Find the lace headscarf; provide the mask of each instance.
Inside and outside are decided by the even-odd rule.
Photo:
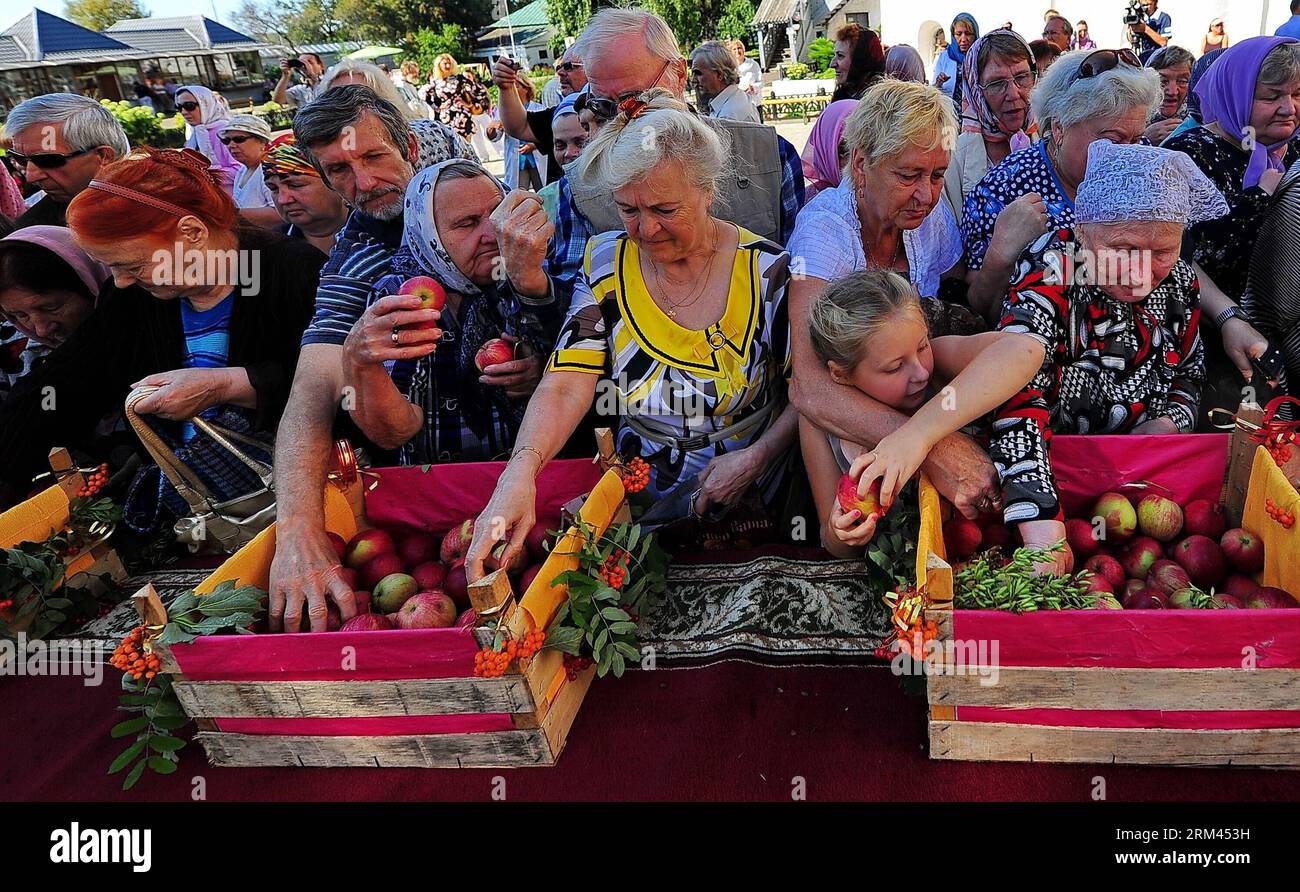
[[[1223,195],[1186,153],[1143,145],[1121,145],[1100,138],[1089,145],[1087,171],[1074,200],[1077,223],[1172,222],[1186,225],[1223,216],[1229,209]]]

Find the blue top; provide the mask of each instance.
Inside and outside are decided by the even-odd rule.
[[[203,311],[195,309],[187,299],[181,299],[181,309],[185,346],[184,367],[194,369],[226,368],[228,364],[229,332],[232,309],[234,304],[231,293],[215,306]],[[182,438],[187,442],[194,437],[195,429],[188,421],[182,426]],[[211,418],[218,414],[220,407],[214,406],[200,413],[200,417]]]
[[[1294,15],[1275,30],[1275,36],[1289,37],[1300,39],[1300,15]]]
[[[1159,35],[1167,38],[1172,35],[1172,23],[1169,14],[1163,11],[1159,11],[1154,15],[1148,16],[1145,23]],[[1152,53],[1160,48],[1159,44],[1144,33],[1140,36],[1141,46],[1141,53],[1144,64],[1147,60],[1147,54]]]

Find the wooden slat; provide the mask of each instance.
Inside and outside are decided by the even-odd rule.
[[[1264,412],[1263,408],[1254,402],[1242,401],[1236,413],[1237,422],[1232,431],[1224,477],[1221,488],[1220,499],[1228,523],[1232,526],[1239,526],[1242,521],[1254,458],[1259,445],[1249,438],[1252,431],[1262,423]]]
[[[1106,729],[965,722],[930,722],[930,755],[932,759],[987,761],[1060,762],[1099,764],[1149,764],[1179,766],[1208,765],[1233,765],[1282,768],[1300,768],[1300,729],[1196,730],[1164,729]]]
[[[186,713],[192,716],[294,718],[299,717],[343,718],[361,716],[432,715],[502,713],[521,713],[533,711],[533,701],[523,677],[517,675],[494,678],[462,678],[348,681],[235,682],[213,681],[176,681],[173,686]]]
[[[300,736],[271,736],[205,732],[196,734],[213,764],[226,767],[382,767],[465,768],[547,766],[554,764],[545,737],[541,730],[514,730],[461,734],[366,737]]]
[[[999,666],[996,685],[976,674],[927,674],[927,698],[932,705],[1141,710],[1300,710],[1300,669],[1214,669],[1015,667]]]
[[[549,745],[553,758],[557,760],[567,741],[567,737],[587,692],[595,676],[595,666],[582,671],[575,680],[564,684],[542,720],[541,726]]]

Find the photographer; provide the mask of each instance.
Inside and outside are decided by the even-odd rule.
[[[316,98],[320,92],[320,81],[326,67],[318,54],[308,52],[304,52],[295,59],[281,59],[279,63],[281,75],[274,89],[272,100],[282,106],[302,106]],[[304,82],[289,86],[294,71],[298,72]]]
[[[1144,65],[1158,49],[1167,45],[1172,33],[1171,17],[1166,12],[1157,12],[1158,0],[1142,0],[1141,4],[1131,0],[1124,18],[1133,35],[1137,37],[1138,42],[1135,49]],[[1145,18],[1141,14],[1139,6],[1145,7]]]

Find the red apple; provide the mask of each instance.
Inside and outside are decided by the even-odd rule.
[[[339,609],[332,601],[327,601],[327,617],[326,632],[338,631],[342,626],[341,615]]]
[[[1168,607],[1168,600],[1164,593],[1149,587],[1144,587],[1135,592],[1132,596],[1126,597],[1123,603],[1124,608],[1130,610],[1163,609]]]
[[[474,528],[474,519],[469,519],[454,527],[445,535],[442,541],[440,551],[440,558],[444,564],[450,564],[455,560],[464,558],[472,541]]]
[[[1147,536],[1139,536],[1121,548],[1118,554],[1119,559],[1127,575],[1132,578],[1139,579],[1145,579],[1156,561],[1162,558],[1163,550],[1160,543],[1156,540]]]
[[[495,338],[487,341],[480,347],[475,356],[475,363],[480,372],[490,366],[513,361],[515,357],[514,347],[506,341],[499,338]]]
[[[1222,586],[1223,591],[1241,600],[1248,599],[1260,586],[1250,577],[1238,574],[1234,574],[1227,577]]]
[[[1212,594],[1210,600],[1212,609],[1242,609],[1246,606],[1243,599],[1226,592],[1217,592]]]
[[[338,559],[342,562],[347,550],[347,542],[339,535],[333,532],[327,531],[327,536],[337,555]]]
[[[361,566],[358,572],[358,581],[361,588],[367,590],[374,591],[381,580],[390,575],[404,573],[405,565],[395,553],[385,553],[377,556]]]
[[[472,609],[468,609],[461,612],[456,623],[456,629],[472,628],[476,624],[477,620],[476,612]]]
[[[396,552],[406,566],[412,569],[428,562],[437,560],[439,556],[439,543],[434,537],[424,533],[411,533],[404,537],[398,544]]]
[[[416,581],[421,592],[440,588],[447,574],[447,566],[436,560],[432,559],[413,568],[411,575]]]
[[[1095,555],[1099,552],[1101,545],[1094,533],[1094,527],[1089,521],[1081,519],[1070,519],[1065,522],[1067,544],[1078,561],[1083,561]]]
[[[390,618],[382,614],[374,613],[365,613],[353,617],[341,627],[340,632],[360,632],[390,629],[395,628]]]
[[[1142,533],[1161,542],[1168,542],[1177,537],[1184,523],[1183,511],[1176,502],[1157,493],[1148,493],[1140,499],[1137,510],[1139,527]]]
[[[1265,559],[1263,542],[1260,538],[1244,529],[1236,528],[1225,532],[1221,538],[1220,543],[1224,556],[1233,569],[1244,574],[1254,573],[1263,569]]]
[[[1279,588],[1273,587],[1260,587],[1246,602],[1246,607],[1253,609],[1285,609],[1300,608],[1300,603],[1287,592]]]
[[[375,528],[371,528],[358,533],[348,544],[344,562],[349,568],[358,569],[364,564],[381,554],[391,554],[395,552],[395,544],[391,535],[386,531]]]
[[[453,601],[459,609],[466,609],[471,605],[463,560],[455,563],[448,572],[443,585],[443,590]]]
[[[1121,493],[1108,492],[1100,496],[1094,505],[1093,516],[1104,518],[1106,533],[1105,541],[1112,544],[1126,541],[1134,534],[1137,524],[1136,511],[1128,498]]]
[[[983,533],[975,522],[967,519],[960,515],[956,515],[943,525],[943,538],[947,553],[950,560],[964,560],[974,554],[981,544]]]
[[[1110,583],[1110,588],[1117,592],[1124,587],[1124,582],[1128,577],[1124,572],[1124,566],[1108,554],[1095,554],[1084,562],[1083,568],[1089,572],[1101,577]]]
[[[997,547],[1006,553],[1011,542],[1011,535],[999,516],[997,516],[997,522],[988,524],[982,528],[982,536],[979,548],[981,552]]]
[[[1134,596],[1137,592],[1142,591],[1148,588],[1145,580],[1130,579],[1125,582],[1122,592],[1121,600],[1126,606],[1129,599]]]
[[[1119,610],[1124,607],[1114,594],[1110,594],[1099,592],[1094,603],[1093,609],[1110,609]]]
[[[554,523],[549,524],[540,522],[536,522],[525,538],[525,544],[528,555],[536,562],[543,562],[549,555],[554,544],[547,529],[558,529],[558,524]]]
[[[542,568],[542,564],[536,564],[525,569],[520,579],[518,586],[518,593],[522,594],[528,590],[538,573]]]
[[[1089,580],[1085,591],[1091,593],[1115,595],[1115,589],[1106,578],[1098,575],[1093,575]]]
[[[1221,506],[1207,499],[1199,499],[1188,503],[1184,508],[1184,532],[1187,536],[1200,535],[1216,540],[1222,536],[1226,528],[1226,523]]]
[[[1191,584],[1190,578],[1186,571],[1175,561],[1161,558],[1153,563],[1148,573],[1147,580],[1149,585],[1160,590],[1168,596],[1172,596],[1177,592],[1187,589]]]
[[[421,299],[421,309],[433,309],[442,310],[446,302],[446,293],[441,284],[431,277],[422,275],[412,277],[404,281],[398,290],[398,295],[415,295]],[[403,327],[415,330],[429,329],[438,327],[438,321],[431,320]]]
[[[1175,548],[1174,558],[1187,572],[1193,584],[1202,589],[1217,585],[1225,575],[1226,565],[1222,550],[1218,544],[1213,540],[1201,535],[1191,535],[1180,541]]]
[[[846,513],[856,510],[860,511],[864,518],[870,515],[882,516],[879,498],[881,485],[881,478],[877,478],[871,483],[865,496],[858,496],[858,481],[848,474],[844,474],[841,478],[837,494],[838,502],[842,511]]]
[[[373,603],[381,611],[385,613],[392,613],[399,609],[405,602],[418,593],[418,587],[415,581],[410,575],[398,572],[386,576],[375,586],[373,594]]]
[[[353,594],[356,611],[357,614],[367,613],[371,612],[371,593],[363,591],[354,591]]]
[[[420,592],[410,598],[400,607],[395,616],[397,628],[408,629],[446,628],[455,624],[457,617],[456,605],[440,590]]]

